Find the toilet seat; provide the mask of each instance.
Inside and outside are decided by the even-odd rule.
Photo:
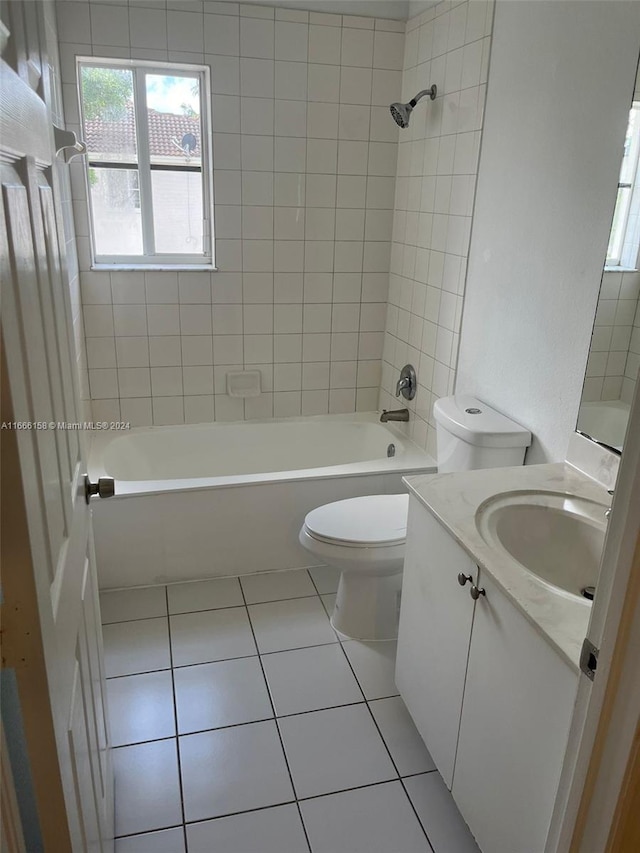
[[[376,495],[354,498],[331,503],[313,510],[305,517],[304,528],[305,533],[316,541],[348,548],[389,548],[405,544],[409,496],[405,494],[399,495]]]

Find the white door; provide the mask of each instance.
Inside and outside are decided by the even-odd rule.
[[[447,786],[451,788],[456,753],[474,605],[468,591],[472,582],[476,582],[477,568],[472,560],[439,523],[415,498],[410,498],[396,669],[396,683],[405,703]],[[458,582],[458,573],[474,578],[463,587]]]
[[[64,277],[65,265],[61,216],[54,193],[52,124],[45,100],[47,66],[42,43],[42,3],[4,3],[5,18],[0,26],[3,47],[0,65],[0,135],[2,332],[13,414],[16,421],[44,426],[16,433],[36,596],[60,778],[67,816],[68,834],[45,848],[61,852],[91,851],[102,853],[113,850],[113,789],[108,746],[101,639],[90,513],[84,495],[84,461],[77,431],[50,428],[51,424],[79,422],[69,295]],[[9,589],[11,572],[19,568],[15,565],[2,566]],[[50,709],[42,708],[43,721]]]

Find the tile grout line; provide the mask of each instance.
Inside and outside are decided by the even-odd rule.
[[[179,734],[176,693],[173,662],[173,654],[170,617],[169,612],[169,602],[168,589],[165,585],[165,592],[167,611],[167,621],[169,648],[171,681],[174,722],[176,735],[175,739],[177,763],[179,789],[180,791],[180,803],[182,818],[183,839],[186,851],[187,848],[186,819],[184,799],[184,792]]]
[[[155,832],[191,826],[221,820],[226,818],[266,811],[286,805],[311,801],[334,795],[372,788],[393,783],[398,780],[392,779],[386,779],[364,784],[313,795],[296,800],[287,800],[279,803],[226,813],[206,818],[200,818],[196,820],[188,821],[184,824],[177,824],[157,829],[152,829],[137,833],[130,833],[116,837],[119,839],[144,836]],[[427,775],[425,772],[420,774],[412,774],[412,776]]]
[[[299,600],[305,598],[312,598],[323,595],[316,591],[310,595],[298,596],[293,596],[271,599],[263,601],[249,602],[236,605],[230,605],[223,607],[212,607],[195,610],[180,611],[167,614],[170,616],[183,616],[201,612],[216,611],[231,609],[235,609],[263,604],[271,604],[282,601],[288,601]],[[115,620],[110,622],[103,622],[102,627],[119,624],[125,624],[136,621],[148,621],[153,619],[164,618],[164,615],[149,616],[140,617],[133,619]],[[259,576],[260,572],[256,574],[248,575],[245,577],[252,577]],[[196,581],[191,583],[198,583],[207,581]],[[290,571],[302,571],[299,569],[294,569]],[[166,589],[174,584],[165,586]],[[219,578],[225,580],[228,578]],[[124,590],[115,590],[119,592]]]
[[[246,603],[245,593],[240,582],[241,592],[244,600],[250,627],[256,648],[258,652],[258,659],[265,685],[266,686],[273,715],[273,719],[287,770],[299,817],[305,837],[309,853],[313,853],[302,815],[292,774],[281,733],[277,722],[276,711],[272,696],[271,689],[264,668],[254,629],[248,607]]]
[[[433,853],[434,848],[431,844],[429,837],[418,815],[415,807],[407,791],[401,775],[385,739],[372,711],[369,703],[376,700],[369,700],[366,695],[354,668],[344,648],[343,642],[339,637],[339,644],[350,669],[362,694],[366,706],[375,727],[387,752],[393,766],[397,774],[400,783],[419,824],[423,831],[430,847]],[[311,579],[315,586],[315,582]]]
[[[379,734],[395,770],[398,776],[398,780],[400,783],[412,810],[415,815],[422,830],[432,851],[434,850],[426,830],[409,795],[404,783],[403,778],[392,755],[389,747],[380,728],[371,708],[368,699],[366,705],[374,725]],[[421,774],[412,774],[416,776]]]

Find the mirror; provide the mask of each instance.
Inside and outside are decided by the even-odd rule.
[[[595,319],[577,425],[577,431],[621,453],[630,408],[640,367],[640,157],[640,69],[637,76],[618,188],[618,193]]]

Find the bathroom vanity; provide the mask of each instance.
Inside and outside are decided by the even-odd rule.
[[[405,479],[411,493],[399,634],[396,679],[401,694],[441,774],[483,853],[540,853],[544,850],[576,695],[581,647],[587,628],[591,603],[580,595],[580,584],[593,585],[605,531],[606,490],[567,465],[556,464],[412,477]],[[558,570],[567,565],[566,574],[556,579],[534,574],[554,561],[534,562],[541,549],[563,548],[561,541],[578,555],[572,565],[569,551],[557,561]],[[520,532],[520,563],[513,557],[514,543],[507,537],[515,530]]]

